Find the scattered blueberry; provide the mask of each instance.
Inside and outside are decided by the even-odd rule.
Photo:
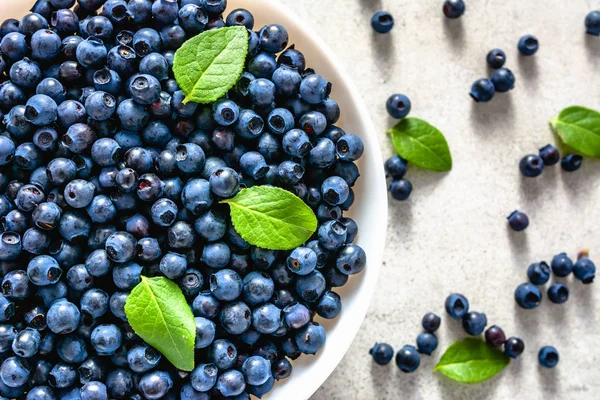
[[[428,332],[425,332],[418,335],[416,340],[417,346],[419,353],[429,355],[436,349],[438,345],[438,341],[437,337],[433,334]]]
[[[515,231],[522,231],[526,229],[529,225],[529,219],[527,215],[521,211],[515,210],[509,215],[507,219],[510,227]]]
[[[487,324],[487,319],[485,314],[471,311],[462,317],[462,326],[466,333],[473,336],[477,336],[482,334]]]
[[[394,353],[392,346],[386,343],[376,343],[373,347],[369,352],[375,362],[380,365],[386,365],[393,359]]]
[[[519,306],[525,309],[532,309],[537,307],[541,304],[542,296],[541,291],[534,285],[530,283],[523,283],[516,288],[514,296],[516,301]]]
[[[515,82],[515,78],[513,74],[509,69],[505,68],[498,68],[492,73],[491,80],[495,88],[495,91],[499,93],[507,92],[513,89]]]
[[[487,55],[486,60],[488,64],[491,68],[496,69],[503,67],[506,61],[506,56],[503,50],[499,49],[492,49]]]
[[[463,0],[445,0],[443,6],[443,10],[444,14],[447,18],[454,19],[461,17],[465,11],[465,4]]]
[[[556,276],[561,277],[565,277],[569,275],[573,271],[574,265],[572,260],[564,252],[558,254],[553,257],[551,264],[552,271]]]
[[[596,269],[595,264],[589,258],[585,257],[581,257],[575,264],[573,270],[574,275],[576,279],[580,280],[583,284],[588,284],[592,283],[595,277],[595,273]]]
[[[410,181],[406,179],[396,179],[392,180],[388,188],[388,190],[392,196],[395,200],[402,201],[407,200],[412,192],[413,187]]]
[[[400,349],[396,355],[395,362],[396,360],[396,364],[401,371],[405,373],[412,373],[419,367],[420,363],[420,358],[419,354],[417,350],[414,346],[406,345]]]
[[[585,19],[586,33],[592,35],[596,36],[600,36],[600,11],[596,10],[588,13]]]
[[[470,94],[471,98],[476,102],[483,102],[481,103],[489,102],[494,96],[496,92],[495,86],[491,80],[487,79],[480,79],[472,84]]]
[[[518,49],[521,54],[526,56],[530,56],[536,53],[539,47],[539,43],[536,37],[528,34],[520,38],[518,44]]]
[[[530,281],[532,283],[535,285],[543,285],[549,280],[551,271],[550,272],[550,268],[546,262],[542,261],[542,262],[533,263],[528,267],[527,274]]]
[[[445,307],[446,311],[452,318],[456,319],[460,319],[464,317],[468,313],[469,309],[469,303],[467,299],[462,295],[457,293],[453,293],[446,298],[445,303]]]
[[[489,327],[485,332],[485,338],[487,343],[495,347],[499,347],[503,345],[506,341],[506,337],[504,331],[499,327],[495,325]]]
[[[583,161],[583,157],[577,154],[567,154],[561,161],[561,166],[563,170],[569,172],[573,172],[577,170],[581,167]]]
[[[551,302],[557,304],[561,304],[567,301],[569,296],[569,292],[568,287],[564,284],[560,282],[553,282],[548,289],[548,297]]]
[[[538,357],[539,362],[541,366],[548,368],[554,368],[558,364],[559,360],[559,354],[555,347],[549,346],[544,346],[539,350]]]
[[[425,315],[422,320],[422,326],[425,331],[430,333],[434,333],[439,327],[441,323],[441,318],[435,314],[430,312]]]
[[[374,31],[381,34],[387,33],[393,28],[394,24],[394,20],[392,15],[388,12],[383,11],[379,11],[374,14],[371,19],[371,25]]]
[[[560,154],[558,150],[555,146],[549,144],[539,149],[539,157],[543,160],[545,166],[551,166],[557,164],[560,160]]]
[[[400,94],[395,94],[390,96],[386,102],[386,108],[388,113],[392,118],[399,119],[405,118],[410,112],[411,108],[411,104],[410,100],[406,95]]]
[[[523,176],[528,177],[535,177],[539,176],[543,172],[544,166],[544,162],[540,156],[534,154],[530,154],[522,158],[519,164],[519,168]]]
[[[509,337],[504,345],[504,354],[509,357],[513,358],[517,358],[523,353],[525,346],[523,340],[517,337]]]

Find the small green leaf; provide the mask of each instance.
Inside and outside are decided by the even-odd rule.
[[[485,342],[478,339],[468,338],[461,341],[457,341],[449,347],[441,358],[434,371],[439,371],[451,379],[463,383],[475,383],[484,381],[493,377],[505,368],[510,362],[510,358],[504,355],[502,351],[489,345]]]
[[[405,118],[398,122],[393,128],[388,131],[392,136],[393,145],[399,155],[413,164],[422,168],[437,171],[449,171],[452,167],[452,159],[449,147],[443,134],[436,128],[423,120],[415,118]]]
[[[144,341],[158,350],[178,369],[189,371],[194,369],[194,347],[196,332],[194,316],[179,286],[164,277],[149,278],[142,276],[141,281],[130,293],[125,304],[125,311],[128,321],[135,333],[141,337]]]
[[[558,117],[549,122],[561,140],[564,143],[577,152],[589,157],[600,158],[600,113],[594,110],[579,106],[572,106],[561,111]]]
[[[311,208],[295,195],[281,188],[266,186],[255,186],[239,192],[234,198],[222,201],[230,205],[232,222],[237,232],[249,243],[262,248],[274,250],[287,250],[292,249],[304,243],[310,238],[317,228],[317,219]]]
[[[243,26],[232,26],[206,31],[186,41],[175,53],[173,69],[177,83],[186,95],[184,102],[210,103],[215,101],[224,95],[235,85],[242,73],[248,51],[248,32]]]

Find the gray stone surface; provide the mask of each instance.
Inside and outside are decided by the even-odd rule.
[[[556,167],[548,168],[539,179],[522,179],[518,171],[518,160],[554,139],[547,122],[566,106],[578,104],[600,109],[600,39],[583,35],[583,21],[588,11],[600,7],[598,0],[467,1],[467,13],[459,21],[447,21],[441,11],[441,0],[406,1],[380,0],[280,0],[314,29],[335,52],[365,98],[386,158],[394,152],[385,131],[394,123],[385,113],[384,103],[388,95],[398,91],[409,95],[414,105],[411,115],[428,120],[446,133],[454,158],[454,169],[447,175],[412,169],[407,173],[415,188],[409,202],[391,202],[385,263],[370,311],[350,351],[323,387],[313,396],[313,400],[396,399],[597,399],[600,392],[600,283],[585,287],[569,278],[571,297],[562,307],[545,300],[540,308],[531,312],[516,308],[512,290],[526,278],[525,271],[530,262],[549,259],[557,252],[566,251],[572,256],[585,247],[600,265],[600,162],[585,159],[582,169],[570,175]],[[470,386],[460,385],[430,372],[446,347],[455,340],[465,337],[457,321],[448,321],[442,307],[446,295],[456,290],[468,296],[473,309],[485,312],[490,323],[502,326],[508,334],[521,336],[526,342],[525,354],[490,382]],[[375,367],[366,353],[376,340],[389,342],[396,348],[413,341],[420,330],[420,317],[430,310],[443,315],[439,350],[431,357],[424,357],[419,371],[405,376],[394,365]],[[517,86],[510,94],[498,95],[490,104],[474,104],[467,94],[473,80],[488,75],[485,60],[486,52],[495,47],[502,47],[508,55],[507,65],[517,76]],[[383,36],[372,33],[369,22],[373,12],[383,9],[392,12],[397,22],[391,34]],[[537,365],[537,349],[550,343],[560,350],[561,361],[555,370],[544,370]],[[507,228],[505,217],[517,207],[530,215],[531,225],[524,233],[512,233]],[[541,42],[540,51],[532,58],[519,57],[515,43],[525,33],[535,34]]]

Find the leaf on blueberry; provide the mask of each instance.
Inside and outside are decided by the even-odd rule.
[[[193,314],[179,286],[165,277],[149,278],[142,276],[141,281],[131,292],[127,298],[125,306],[125,311],[128,321],[135,333],[139,336],[148,344],[160,351],[176,368],[187,371],[194,370],[194,346],[196,334],[196,327]]]
[[[235,85],[242,73],[248,51],[248,34],[246,28],[242,26],[232,26],[206,31],[186,41],[176,52],[174,58],[173,70],[177,83],[186,95],[183,103],[192,102],[205,104],[213,102],[223,96]]]
[[[455,381],[463,383],[476,383],[484,381],[491,378],[503,370],[510,362],[510,358],[504,355],[503,352],[496,348],[479,339],[467,338],[462,341],[458,341],[454,343],[447,349],[434,369],[434,371],[438,371]]]
[[[600,158],[600,112],[579,106],[573,106],[563,109],[557,118],[550,120],[550,124],[562,142],[575,151],[589,157]]]
[[[436,128],[427,122],[423,120],[415,118],[405,118],[400,121],[392,128],[388,132],[392,137],[392,142],[397,153],[412,164],[425,169],[437,171],[449,171],[452,167],[452,158],[448,144],[443,134]]]
[[[288,191],[277,187],[265,186],[255,186],[241,191],[234,198],[221,201],[230,205],[232,222],[235,229],[246,241],[253,245],[270,250],[287,250],[292,249],[306,242],[317,229],[317,220],[313,210],[298,197]]]

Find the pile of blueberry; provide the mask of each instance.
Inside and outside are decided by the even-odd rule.
[[[554,256],[549,267],[545,261],[533,263],[527,268],[527,274],[529,282],[520,284],[515,291],[515,300],[519,306],[525,309],[532,309],[537,307],[541,304],[542,298],[542,293],[538,287],[546,284],[550,280],[551,270],[557,278],[567,278],[572,272],[576,279],[580,281],[584,284],[591,284],[595,277],[595,265],[586,252],[582,252],[575,263],[568,257],[566,253],[561,253]],[[555,281],[548,288],[547,292],[549,300],[553,303],[558,304],[564,303],[568,300],[569,294],[569,289],[563,282]]]
[[[39,0],[21,20],[8,19],[0,25],[0,110],[4,118],[0,133],[0,353],[0,395],[7,398],[46,399],[192,399],[260,397],[293,371],[289,360],[321,350],[326,334],[313,317],[334,318],[341,312],[340,296],[333,291],[365,267],[366,253],[353,242],[357,234],[357,223],[342,215],[354,202],[352,187],[360,175],[355,161],[363,154],[362,139],[335,126],[341,111],[330,95],[331,85],[306,65],[304,55],[288,43],[288,33],[281,25],[269,25],[255,32],[253,15],[245,9],[233,10],[224,20],[225,0]],[[140,276],[165,276],[179,285],[196,317],[196,368],[190,373],[175,369],[161,354],[138,338],[127,322],[124,307],[129,291],[140,282]],[[294,193],[314,209],[319,221],[318,232],[307,244],[287,253],[252,247],[232,228],[227,208],[218,203],[253,185],[277,185]],[[233,25],[246,26],[250,36],[248,61],[242,77],[228,95],[211,106],[186,103],[172,72],[174,52],[188,39],[203,31]]]
[[[555,146],[549,144],[541,148],[540,147],[538,154],[530,154],[523,157],[519,164],[519,168],[523,176],[528,177],[536,177],[542,174],[545,166],[551,166],[555,165],[560,161],[562,169],[567,172],[572,172],[578,170],[581,166],[583,161],[583,157],[577,154],[569,154],[560,159],[560,154],[558,150]]]

